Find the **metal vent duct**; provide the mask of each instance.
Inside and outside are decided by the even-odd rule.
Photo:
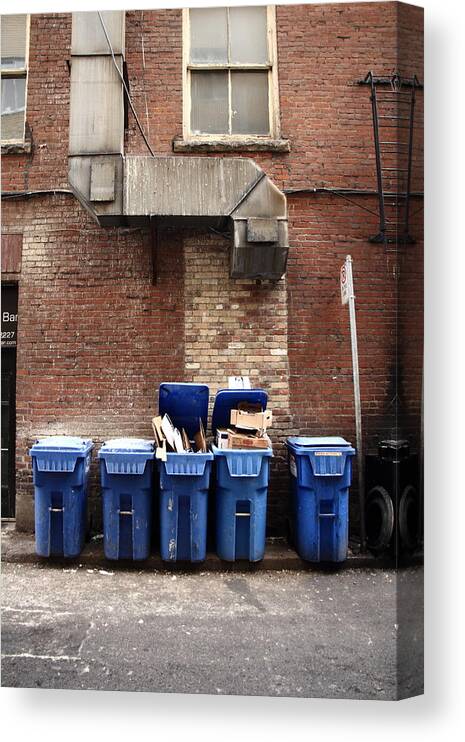
[[[288,253],[288,230],[286,197],[250,158],[159,156],[124,156],[124,90],[118,70],[123,71],[124,51],[124,12],[107,12],[102,14],[114,54],[113,58],[97,12],[73,13],[71,61],[71,88],[69,154],[69,180],[71,188],[84,206],[102,226],[112,226],[149,223],[152,218],[171,224],[209,226],[232,232],[230,276],[278,280],[285,273]]]

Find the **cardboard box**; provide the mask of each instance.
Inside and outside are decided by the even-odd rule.
[[[249,435],[233,431],[228,431],[228,448],[233,449],[264,449],[272,446],[269,436],[265,434],[263,436]]]
[[[216,442],[217,448],[221,449],[225,449],[229,447],[229,431],[226,429],[218,429],[217,431]]]
[[[232,409],[230,417],[230,423],[238,428],[248,430],[265,430],[271,426],[272,422],[272,410],[267,410],[260,412],[251,412],[238,409]]]

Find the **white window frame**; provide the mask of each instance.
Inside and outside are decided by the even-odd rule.
[[[29,46],[30,38],[30,14],[27,14],[26,23],[25,63],[23,68],[1,69],[1,78],[25,78],[25,97],[24,106],[23,129],[22,138],[12,139],[3,139],[3,131],[1,137],[1,145],[23,145],[25,142],[25,131],[27,107],[28,87]]]
[[[276,22],[276,7],[270,5],[266,6],[267,29],[267,37],[269,64],[237,64],[190,63],[190,8],[183,8],[183,140],[188,141],[196,141],[208,143],[210,141],[237,142],[254,140],[260,142],[280,139],[279,91],[278,76],[278,64]],[[202,71],[261,70],[268,70],[269,134],[264,135],[252,134],[231,134],[227,133],[217,134],[194,134],[191,130],[191,72],[198,70]]]

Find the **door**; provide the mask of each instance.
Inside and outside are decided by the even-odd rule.
[[[16,345],[18,285],[2,285],[2,329],[1,367],[1,518],[15,518],[15,455],[16,413],[15,409],[16,395]]]

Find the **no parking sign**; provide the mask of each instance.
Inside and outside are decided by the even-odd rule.
[[[348,256],[345,262],[342,266],[340,272],[340,280],[341,298],[342,305],[347,304],[353,292],[351,262],[350,256]]]

